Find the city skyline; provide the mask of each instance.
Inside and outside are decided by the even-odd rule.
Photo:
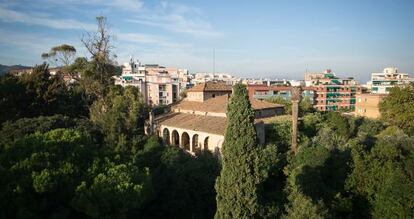
[[[64,43],[74,45],[78,51],[78,56],[86,56],[86,51],[81,47],[80,36],[86,31],[92,31],[96,28],[94,17],[101,15],[106,16],[115,37],[115,47],[114,53],[118,55],[117,61],[121,64],[128,61],[130,54],[144,63],[155,63],[189,69],[192,72],[213,72],[213,50],[215,50],[215,71],[229,73],[239,77],[265,77],[295,79],[302,79],[304,71],[317,72],[330,68],[340,76],[352,76],[364,83],[368,80],[372,72],[380,72],[384,67],[394,66],[405,72],[412,74],[414,69],[414,44],[411,38],[414,31],[414,16],[410,13],[414,7],[413,1],[331,1],[264,1],[254,4],[243,1],[211,1],[207,2],[177,1],[146,1],[120,0],[108,2],[100,0],[85,2],[77,0],[62,1],[44,0],[35,2],[24,1],[0,1],[0,64],[15,64],[32,65],[41,63],[40,53],[48,51],[52,46]]]

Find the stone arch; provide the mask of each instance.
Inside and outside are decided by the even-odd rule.
[[[187,132],[183,132],[181,136],[181,146],[186,150],[190,151],[190,138],[188,133]]]
[[[209,141],[209,137],[207,136],[204,140],[204,149],[207,150],[208,150]]]
[[[172,133],[172,145],[179,147],[180,143],[179,145],[179,135],[177,131],[175,130],[173,130]]]
[[[163,136],[162,136],[165,143],[165,144],[169,145],[171,144],[170,141],[170,134],[168,128],[164,128],[163,131]]]
[[[201,151],[201,147],[200,147],[198,138],[199,138],[198,134],[194,134],[192,138],[192,146],[193,152],[199,152]]]

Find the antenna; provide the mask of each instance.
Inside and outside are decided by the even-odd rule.
[[[215,74],[215,48],[213,48],[213,74]]]

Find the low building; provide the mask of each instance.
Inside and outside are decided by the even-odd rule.
[[[356,95],[355,114],[356,116],[360,116],[375,119],[381,118],[381,114],[379,108],[380,102],[381,102],[383,98],[387,96],[387,94],[374,94],[364,93],[362,94],[358,94]]]
[[[154,119],[153,130],[163,139],[166,144],[180,147],[191,153],[194,153],[201,150],[209,150],[215,153],[220,153],[221,147],[224,140],[225,131],[227,123],[227,105],[231,94],[227,92],[219,93],[222,95],[214,95],[210,94],[218,91],[204,88],[212,88],[212,85],[202,85],[204,89],[201,96],[193,93],[201,93],[197,85],[194,90],[188,89],[187,98],[171,106],[171,111],[160,116]],[[259,142],[263,144],[265,140],[265,134],[264,123],[258,119],[283,114],[283,106],[253,99],[250,100],[256,118],[255,125]],[[216,85],[217,88],[223,85]],[[219,92],[223,92],[221,88]]]
[[[249,97],[252,98],[259,100],[263,100],[275,98],[279,97],[282,98],[286,100],[291,100],[291,86],[280,86],[272,85],[274,86],[262,85],[248,85],[247,87],[248,89]],[[315,93],[312,87],[303,87],[302,92],[302,98],[307,98],[312,102],[310,103],[314,103],[314,99]]]
[[[367,83],[367,88],[374,94],[388,94],[391,88],[395,86],[402,86],[414,82],[414,78],[409,77],[408,73],[403,73],[399,72],[398,68],[393,67],[389,67],[384,69],[382,73],[372,73],[371,75],[371,79],[372,80]]]
[[[195,101],[202,102],[208,99],[213,98],[217,96],[227,95],[231,94],[232,90],[232,85],[222,82],[207,82],[205,83],[199,84],[187,90],[187,100],[190,101]]]

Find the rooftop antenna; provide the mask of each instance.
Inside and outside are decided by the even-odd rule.
[[[215,48],[213,48],[213,74],[215,74]]]

